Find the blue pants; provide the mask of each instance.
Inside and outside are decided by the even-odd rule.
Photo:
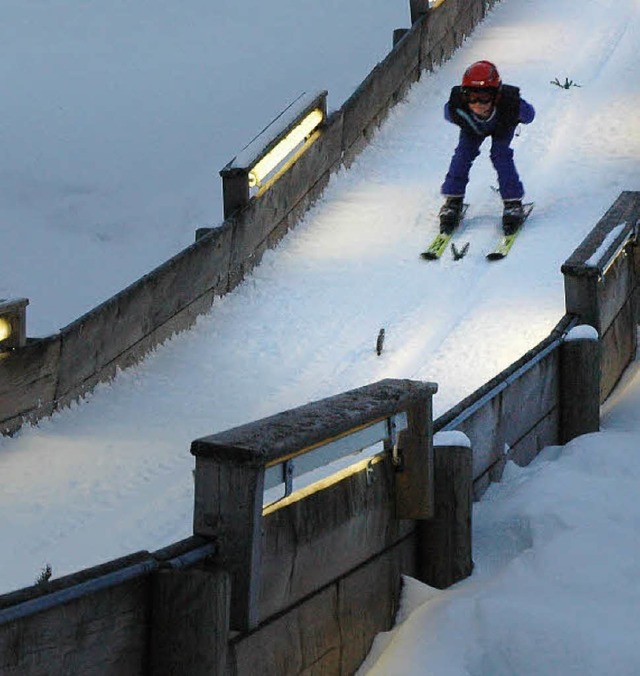
[[[480,153],[480,147],[486,137],[481,137],[461,129],[458,145],[453,154],[447,175],[441,189],[442,194],[464,196],[469,177],[469,172],[474,161]],[[510,145],[516,129],[513,129],[506,135],[500,137],[492,136],[490,158],[497,173],[500,194],[503,199],[521,199],[524,194],[524,189],[515,166],[513,158],[513,150]]]

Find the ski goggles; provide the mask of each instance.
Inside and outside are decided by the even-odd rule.
[[[464,93],[466,100],[469,104],[473,104],[477,103],[484,104],[493,103],[495,99],[495,93],[490,91],[484,90],[477,91],[471,90],[466,90]]]

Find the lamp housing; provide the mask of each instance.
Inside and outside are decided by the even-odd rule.
[[[264,129],[231,161],[220,172],[223,182],[224,217],[227,218],[247,204],[252,196],[265,190],[291,166],[306,150],[319,134],[319,129],[327,116],[326,98],[327,91],[310,94],[303,93],[283,111]]]
[[[26,343],[26,307],[29,303],[28,299],[23,298],[17,299],[0,299],[0,353],[7,352],[17,348],[23,347]]]

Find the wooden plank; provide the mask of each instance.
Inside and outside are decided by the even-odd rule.
[[[454,428],[464,433],[470,439],[473,449],[473,474],[474,478],[481,476],[504,454],[504,429],[501,424],[502,416],[500,398],[496,397],[487,403]]]
[[[220,549],[215,562],[232,575],[231,616],[230,623],[233,630],[246,630],[255,626],[258,621],[258,597],[262,564],[262,510],[264,475],[264,467],[250,463],[219,463],[209,458],[196,458],[196,469],[194,520],[194,534],[216,539]]]
[[[56,401],[56,408],[68,405],[101,382],[106,382],[113,378],[118,370],[127,368],[139,362],[152,350],[160,344],[174,335],[191,327],[196,321],[198,316],[210,310],[216,297],[215,291],[211,291],[203,295],[197,300],[173,316],[173,317],[127,349],[110,362],[105,364],[89,377],[69,389],[58,397]]]
[[[473,475],[475,480],[504,458],[505,451],[522,443],[540,421],[544,420],[558,405],[559,389],[559,358],[557,354],[552,353],[517,380],[513,382],[456,428],[466,434],[471,441],[473,449]],[[505,378],[509,373],[504,373],[498,378]]]
[[[600,334],[600,321],[599,310],[597,302],[598,296],[598,291],[597,289],[599,281],[595,269],[591,274],[586,274],[574,275],[565,273],[564,278],[565,301],[566,313],[578,316],[581,322],[593,326]]]
[[[425,19],[425,24],[422,30],[420,57],[421,68],[429,70],[447,60],[460,45],[466,36],[470,34],[484,15],[484,5],[482,0],[448,0],[440,5],[430,10]]]
[[[150,676],[222,676],[226,670],[231,583],[229,575],[223,569],[206,569],[186,570],[162,569],[155,575],[152,586],[152,620],[150,650]]]
[[[434,433],[446,429],[455,429],[464,432],[471,441],[473,449],[473,475],[475,481],[486,474],[498,462],[503,462],[506,447],[517,445],[524,436],[558,404],[559,364],[557,352],[558,340],[571,322],[571,317],[565,316],[548,337],[506,369],[444,414],[434,422]]]
[[[407,536],[413,529],[413,522],[395,519],[394,510],[393,470],[390,461],[376,463],[369,470],[363,469],[330,485],[325,482],[321,491],[310,493],[265,516],[263,524],[263,540],[262,575],[260,595],[260,617],[263,619],[279,612],[318,590]]]
[[[555,349],[515,381],[504,391],[502,405],[504,423],[505,428],[504,435],[505,443],[510,447],[515,446],[539,421],[543,419],[558,405],[560,394],[560,356],[559,349]]]
[[[552,409],[541,419],[537,422],[516,442],[510,446],[505,456],[505,460],[511,460],[520,466],[525,466],[531,462],[545,446],[556,445],[559,443],[559,432],[560,428],[559,415],[559,405]]]
[[[402,574],[415,575],[415,540],[409,536],[384,552],[283,612],[265,620],[254,632],[237,636],[231,641],[228,673],[241,674],[259,673],[266,676],[353,674],[368,652],[377,633],[390,629],[397,611],[400,595]]]
[[[226,290],[231,236],[230,227],[225,225],[197,242],[132,285],[82,317],[61,331],[62,345],[60,360],[60,373],[57,398],[63,397],[159,328],[200,296],[211,290],[222,292]]]
[[[198,457],[207,457],[237,463],[270,463],[346,433],[362,425],[373,422],[406,410],[419,401],[424,401],[437,391],[437,384],[426,382],[397,379],[386,379],[311,403],[207,437],[195,440],[191,447],[192,454]]]
[[[263,625],[256,631],[239,637],[230,643],[230,662],[228,672],[236,675],[257,674],[264,676],[285,676],[303,674],[311,676],[317,674],[339,674],[340,654],[340,631],[338,613],[337,587],[332,585],[282,615]]]
[[[596,331],[589,326],[591,333],[577,338],[575,333],[568,336],[561,346],[560,376],[561,380],[560,401],[560,443],[566,443],[580,435],[598,431],[600,418],[600,360],[601,347]]]
[[[637,284],[633,262],[633,258],[625,253],[621,253],[613,263],[596,287],[597,295],[597,305],[599,309],[599,325],[601,334],[605,333],[622,309],[629,301]]]
[[[342,150],[347,153],[363,136],[372,131],[371,127],[379,124],[399,98],[399,92],[406,92],[407,84],[417,80],[419,73],[419,59],[420,25],[415,25],[387,56],[383,61],[376,66],[341,108],[344,119],[343,130]]]
[[[415,576],[416,543],[413,536],[403,540],[390,549],[366,563],[339,581],[339,605],[338,610],[340,622],[341,651],[341,674],[353,674],[365,659],[377,634],[392,629],[400,602],[403,575]]]
[[[636,315],[636,304],[630,301],[622,309],[601,338],[601,368],[600,399],[601,403],[606,399],[615,387],[627,366],[635,358],[637,342],[636,337],[638,319]]]
[[[613,253],[633,229],[634,225],[640,216],[640,192],[623,191],[588,235],[572,253],[562,266],[561,270],[564,275],[572,277],[583,276],[600,276]],[[610,233],[620,225],[624,225],[615,238],[609,238]],[[609,239],[606,250],[602,250],[603,245]],[[598,252],[597,261],[593,258]],[[568,307],[569,313],[574,311]]]
[[[56,390],[60,350],[60,340],[57,335],[49,338],[29,341],[22,349],[0,355],[0,427],[3,431],[12,431],[18,427],[23,416],[35,415],[39,411],[50,413]]]
[[[443,589],[469,576],[473,568],[471,542],[472,484],[472,452],[471,447],[447,445],[436,445],[434,450],[435,460],[435,514],[432,520],[418,522],[416,536],[418,547],[418,579],[434,587]]]
[[[432,403],[430,398],[413,406],[408,412],[408,429],[401,433],[399,441],[401,468],[394,474],[395,486],[395,503],[396,517],[402,519],[428,519],[434,515],[434,481],[432,413]]]
[[[147,646],[147,602],[148,586],[145,578],[137,578],[115,587],[103,590],[69,603],[0,627],[0,672],[5,676],[49,676],[54,673],[69,676],[137,676],[145,670]]]

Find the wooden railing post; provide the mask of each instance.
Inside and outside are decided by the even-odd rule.
[[[218,568],[204,567],[185,570],[167,567],[160,569],[154,576],[152,586],[152,608],[149,676],[223,676],[226,672],[229,618],[230,579],[228,573]]]
[[[418,522],[418,574],[420,580],[434,587],[443,589],[470,575],[473,569],[471,532],[472,510],[472,451],[468,438],[462,432],[442,432],[435,435],[434,446],[435,501],[434,519]]]
[[[408,429],[400,434],[398,441],[398,464],[395,476],[396,517],[402,519],[430,519],[434,514],[434,473],[432,417],[432,399],[430,395],[415,402],[407,412],[408,422]]]
[[[429,0],[410,0],[410,15],[412,24],[419,20],[422,16],[428,13],[429,9]]]
[[[258,597],[262,546],[261,527],[265,462],[260,456],[245,449],[229,447],[221,450],[202,441],[195,441],[192,445],[192,452],[196,457],[196,469],[194,523],[194,534],[215,539],[218,545],[218,564],[233,575],[230,624],[233,629],[246,630],[253,628],[258,622]]]
[[[222,170],[220,174],[222,178],[223,194],[223,214],[225,219],[231,217],[235,212],[243,209],[249,202],[250,196],[250,192],[247,171],[243,169],[235,170]]]
[[[565,337],[561,348],[560,411],[560,438],[562,443],[566,443],[577,436],[599,430],[600,402],[600,354],[601,348],[597,331],[591,325],[582,325],[573,328]]]

